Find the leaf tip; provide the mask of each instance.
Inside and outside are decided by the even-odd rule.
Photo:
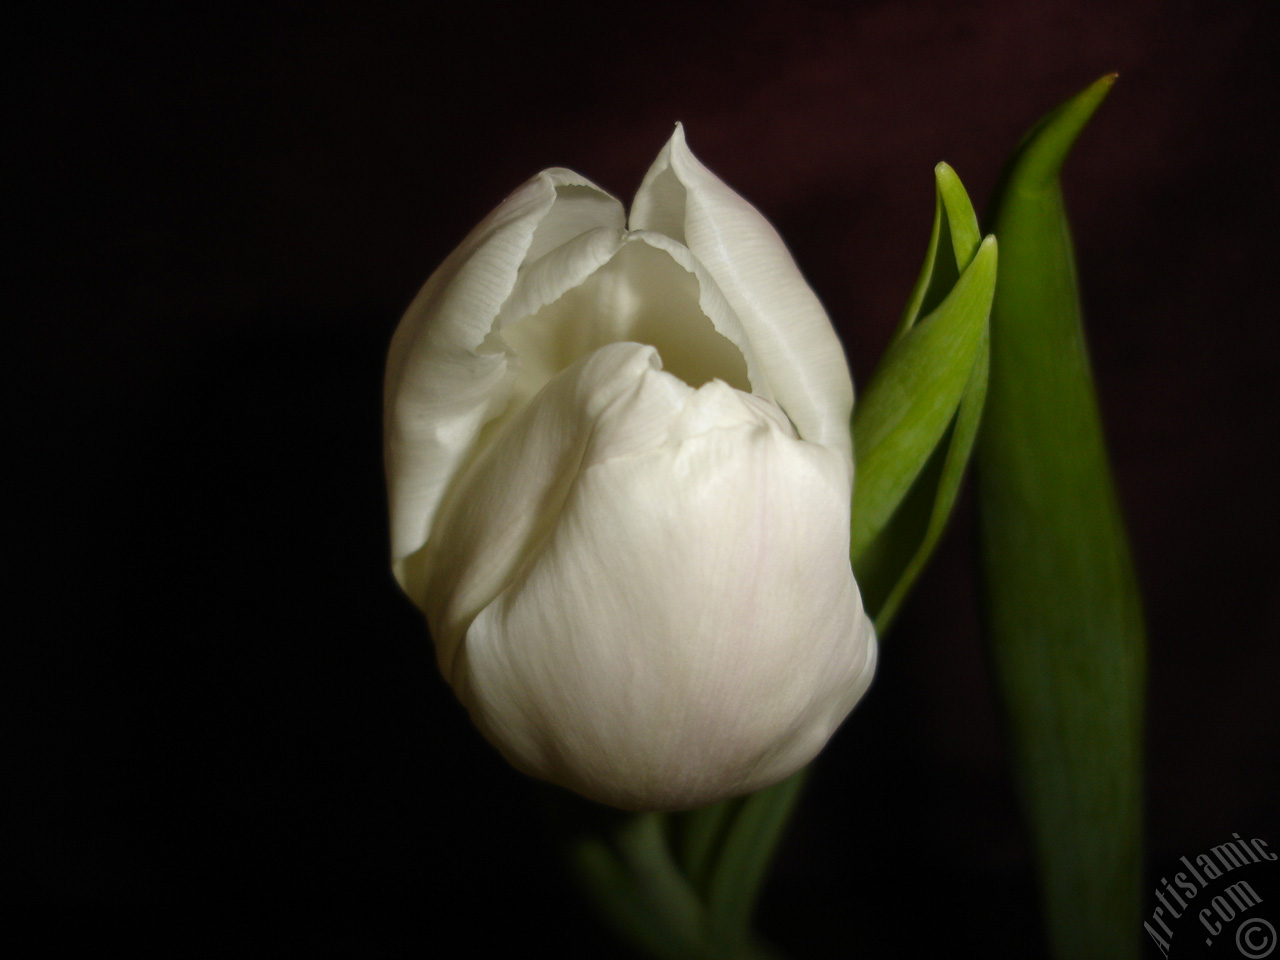
[[[1113,71],[1098,78],[1068,103],[1068,105],[1078,103],[1087,111],[1086,120],[1109,93],[1119,76],[1119,72]]]
[[[1015,152],[1011,173],[1024,188],[1043,189],[1055,181],[1066,158],[1077,138],[1108,94],[1118,76],[1116,71],[1102,76],[1047,115],[1035,126]]]
[[[963,190],[959,176],[949,164],[944,161],[939,163],[934,167],[935,183],[940,191],[944,191],[949,188],[953,189],[958,187]]]

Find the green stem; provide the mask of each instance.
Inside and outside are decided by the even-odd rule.
[[[700,895],[706,897],[717,855],[743,801],[740,797],[679,814],[674,818],[679,828],[679,836],[677,844],[680,865]]]
[[[749,934],[751,918],[771,861],[807,778],[807,768],[773,786],[744,798],[717,859],[708,894],[708,907],[710,922],[718,937],[728,943],[745,943]]]
[[[657,813],[636,814],[624,820],[615,838],[620,854],[635,878],[637,890],[653,913],[663,919],[668,930],[681,942],[693,949],[692,956],[703,956],[695,949],[704,941],[705,917],[702,905],[692,885],[675,863],[668,840],[665,815]]]

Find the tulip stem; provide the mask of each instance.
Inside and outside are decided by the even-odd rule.
[[[612,828],[581,836],[571,845],[571,860],[599,909],[642,955],[658,960],[782,960],[781,956],[753,939],[747,925],[754,891],[776,842],[776,830],[786,818],[782,807],[798,790],[798,777],[763,793],[771,794],[770,801],[757,803],[754,811],[741,801],[727,833],[737,854],[717,861],[721,867],[712,879],[720,899],[705,902],[675,859],[670,836],[671,817],[655,813],[620,816],[612,821]],[[726,859],[739,866],[745,876],[726,883],[723,866]],[[754,836],[762,841],[755,851],[742,846]],[[728,810],[712,816],[727,817]]]
[[[638,890],[655,914],[662,917],[673,934],[693,949],[703,938],[704,916],[702,906],[692,885],[680,870],[672,855],[668,840],[667,816],[656,813],[638,814],[624,821],[616,836],[617,847],[635,876]]]
[[[571,859],[588,893],[601,913],[643,955],[660,960],[698,960],[692,944],[685,942],[678,931],[672,930],[664,917],[655,914],[650,905],[638,892],[636,874],[601,837],[577,841],[571,852]]]
[[[779,783],[751,795],[743,800],[716,859],[708,893],[708,909],[713,927],[728,936],[745,936],[770,863],[797,802],[807,775],[806,768]]]
[[[721,802],[678,815],[675,820],[679,829],[678,846],[680,865],[701,896],[707,895],[718,852],[743,800],[739,798]]]
[[[800,774],[754,795],[681,814],[650,813],[626,814],[550,788],[542,794],[550,817],[563,830],[564,846],[571,865],[600,914],[630,943],[637,953],[652,960],[783,960],[782,956],[753,937],[748,923],[758,891],[804,778]]]

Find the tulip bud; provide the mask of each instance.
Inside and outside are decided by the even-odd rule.
[[[847,557],[853,470],[849,420],[854,395],[847,365],[830,322],[770,224],[691,155],[679,126],[639,188],[628,225],[621,204],[585,179],[563,168],[544,171],[510,196],[444,262],[411,305],[392,340],[386,379],[385,431],[394,574],[428,619],[441,671],[486,737],[519,769],[605,803],[633,810],[688,808],[757,790],[792,774],[816,754],[866,690],[874,668],[877,644]]]

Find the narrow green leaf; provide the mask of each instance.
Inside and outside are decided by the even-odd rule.
[[[853,557],[863,598],[875,619],[878,634],[883,636],[936,546],[954,506],[975,439],[985,397],[989,350],[985,325],[956,416],[931,453],[903,499],[879,533]],[[931,310],[942,301],[977,254],[981,238],[977,217],[959,178],[948,164],[940,163],[935,169],[937,199],[934,227],[923,270],[894,339],[895,343],[911,330],[920,311]]]
[[[860,579],[866,571],[862,553],[876,540],[928,462],[951,423],[971,377],[984,333],[996,277],[996,242],[992,236],[983,241],[972,261],[938,307],[888,349],[855,411],[853,430],[857,470],[851,533],[851,553]]]
[[[923,531],[919,537],[904,538],[904,543],[918,542],[918,546],[882,600],[872,594],[869,609],[874,610],[877,633],[883,637],[936,547],[954,507],[975,442],[986,398],[989,366],[989,338],[985,330],[977,357],[949,437],[939,445],[943,452],[941,466],[932,482],[917,482],[923,509],[928,509]],[[880,539],[895,534],[895,525],[891,522]],[[933,477],[928,470],[921,477]],[[869,583],[867,589],[874,589],[874,583]],[[910,497],[917,496],[914,488]]]
[[[963,272],[977,253],[983,237],[977,217],[967,192],[955,171],[945,161],[935,167],[936,187],[947,217],[954,261],[958,272]]]
[[[951,290],[976,253],[981,240],[978,219],[966,191],[953,169],[947,163],[939,163],[935,168],[935,217],[922,271],[914,286],[903,314],[891,340],[891,345],[901,339],[914,325],[919,317],[933,312]]]
[[[989,641],[1010,728],[1016,779],[1036,846],[1053,955],[1060,960],[1139,957],[1141,932],[1142,735],[1146,653],[1142,613],[1124,525],[1112,482],[1081,322],[1074,258],[1057,174],[1071,146],[1112,85],[1109,75],[1042,119],[1014,153],[997,190],[988,225],[1001,239],[1001,265],[991,319],[991,363],[986,415],[977,448],[978,501]]]

